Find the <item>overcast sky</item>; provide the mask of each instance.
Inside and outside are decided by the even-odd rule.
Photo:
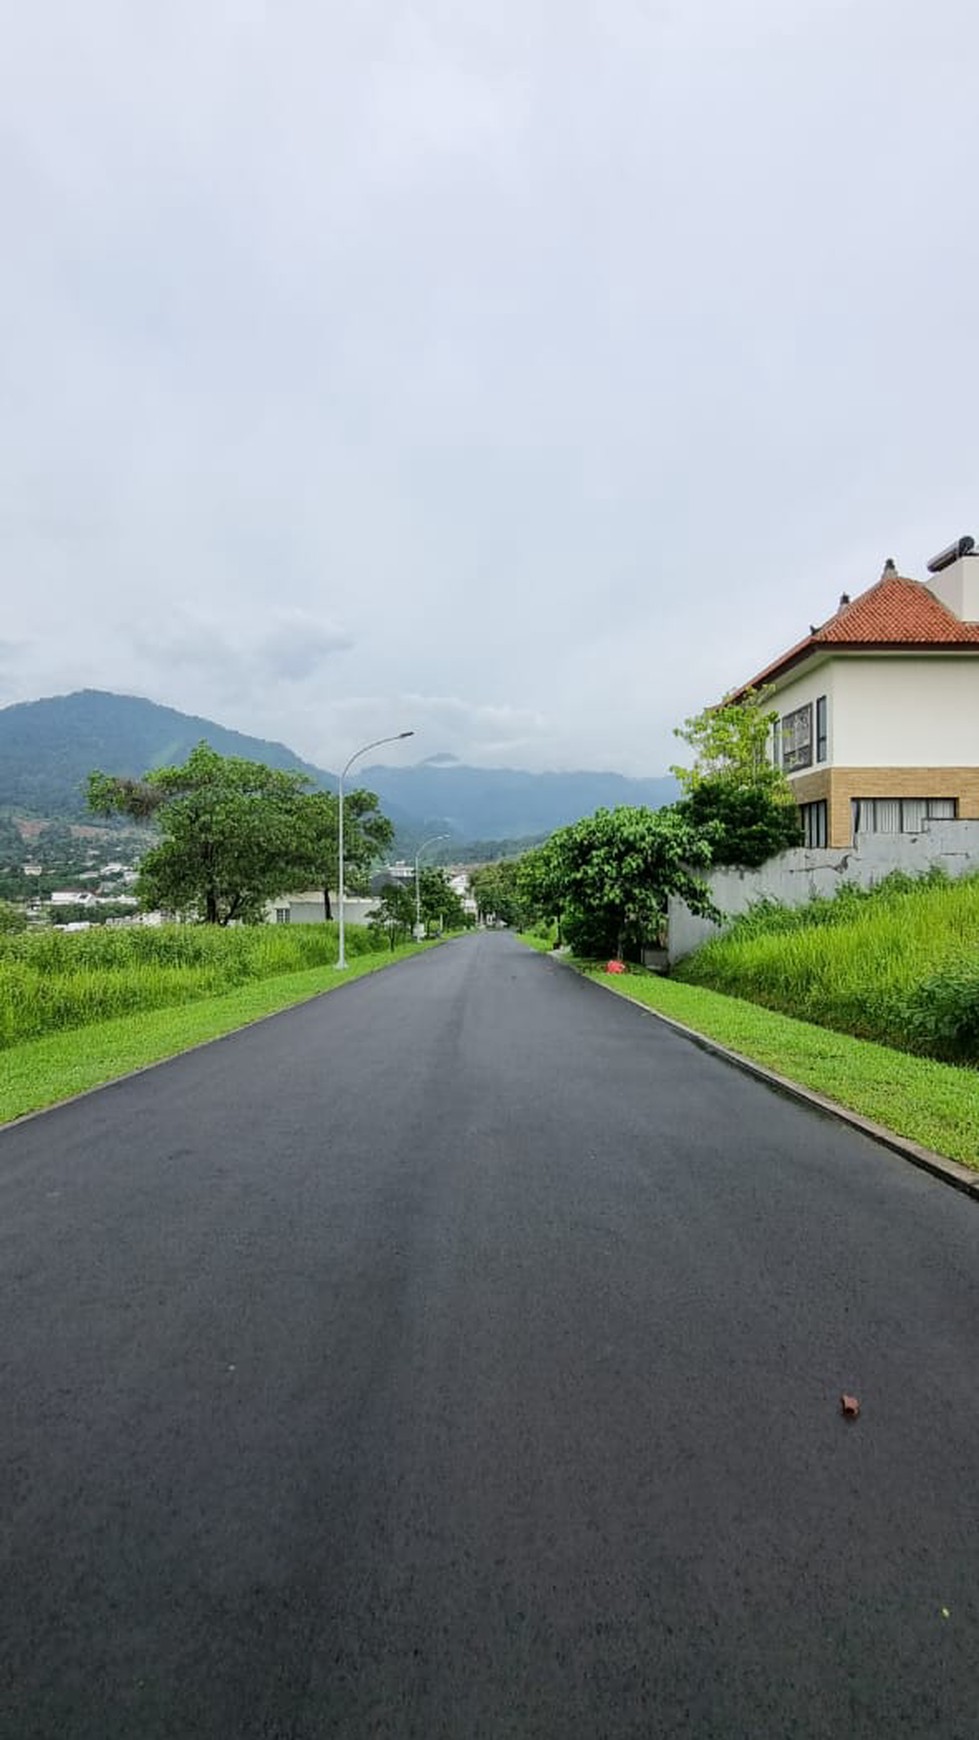
[[[979,14],[968,0],[365,0],[0,0],[0,539],[0,704],[90,685],[141,694],[277,739],[333,769],[366,738],[415,727],[409,760],[447,751],[482,764],[662,772],[678,752],[671,726],[744,679],[877,576],[887,555],[918,577],[936,549],[979,525],[979,220]]]

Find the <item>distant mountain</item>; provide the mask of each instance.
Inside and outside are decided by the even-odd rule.
[[[0,708],[0,807],[22,810],[42,817],[80,818],[85,815],[85,783],[95,767],[112,774],[137,776],[153,767],[181,763],[201,739],[222,754],[242,756],[283,770],[302,771],[323,788],[337,790],[337,776],[311,765],[282,743],[256,738],[142,698],[85,689],[71,694]],[[378,793],[384,811],[396,825],[396,851],[409,855],[432,834],[447,833],[457,842],[521,841],[540,837],[599,808],[625,804],[657,807],[674,800],[678,790],[672,778],[633,779],[614,773],[533,773],[468,767],[449,755],[437,755],[416,766],[376,766],[357,772],[356,783]]]
[[[256,760],[285,771],[301,771],[330,789],[336,789],[336,777],[307,763],[281,743],[258,739],[142,698],[85,689],[72,694],[12,705],[0,710],[0,805],[21,808],[45,816],[81,816],[85,811],[85,784],[89,773],[96,768],[112,774],[137,776],[152,768],[182,762],[198,742],[205,739],[218,753]]]
[[[430,820],[432,832],[444,830],[465,841],[543,836],[600,808],[626,805],[658,808],[675,800],[680,793],[673,777],[632,778],[611,772],[548,772],[536,774],[508,769],[478,769],[441,756],[413,766],[371,766],[362,775],[364,785],[377,793],[389,814],[395,805]]]

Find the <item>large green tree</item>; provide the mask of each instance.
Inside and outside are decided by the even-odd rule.
[[[710,832],[713,863],[754,867],[802,840],[799,816],[789,782],[770,756],[771,731],[778,714],[767,705],[771,690],[749,691],[742,700],[707,708],[674,731],[694,752],[693,767],[672,767],[684,794],[675,808],[696,830]]]
[[[367,914],[368,928],[387,936],[392,951],[398,942],[407,940],[411,936],[415,917],[415,898],[412,888],[402,883],[391,883],[382,888],[378,897],[378,905]]]
[[[530,915],[521,889],[519,861],[505,860],[484,865],[470,872],[470,882],[480,920],[497,919],[504,924],[518,929]]]
[[[322,889],[325,920],[332,919],[331,890],[339,890],[339,798],[333,793],[313,792],[301,798],[294,886],[314,886]],[[344,838],[345,892],[362,895],[368,891],[371,867],[391,848],[394,837],[394,826],[380,811],[376,794],[363,789],[356,789],[344,795]]]
[[[523,865],[523,885],[528,899],[536,905],[536,916],[558,920],[574,951],[591,956],[616,955],[622,958],[639,958],[643,945],[658,938],[670,893],[681,897],[694,912],[709,915],[714,912],[707,888],[696,872],[710,863],[711,841],[674,810],[623,807],[601,811],[559,831]]]
[[[298,854],[302,851],[302,808],[310,781],[303,774],[277,771],[257,762],[222,756],[201,741],[182,766],[156,768],[137,781],[94,771],[88,781],[89,805],[95,812],[155,820],[162,837],[141,860],[136,892],[144,908],[157,908],[213,924],[261,921],[266,903],[293,886]]]
[[[452,887],[445,871],[440,867],[423,867],[419,874],[418,895],[422,922],[428,931],[436,925],[445,930],[458,930],[466,927],[468,920],[462,900]]]

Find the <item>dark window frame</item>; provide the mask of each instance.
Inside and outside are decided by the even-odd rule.
[[[800,771],[813,765],[813,705],[811,700],[781,717],[782,767],[787,772]]]
[[[826,695],[817,696],[815,717],[816,755],[817,764],[827,761],[828,738],[828,699]]]
[[[811,850],[824,849],[828,848],[828,800],[822,799],[799,805],[799,809],[805,848]]]

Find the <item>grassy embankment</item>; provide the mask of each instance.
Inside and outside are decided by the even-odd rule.
[[[599,967],[583,965],[586,973],[612,988],[919,1144],[979,1170],[979,876],[952,882],[931,876],[915,884],[896,877],[869,894],[847,888],[833,901],[818,900],[801,909],[755,908],[722,937],[700,949],[669,980],[634,969],[622,977],[606,976]]]
[[[67,933],[52,932],[0,939],[0,1123],[160,1060],[380,968],[431,945],[410,943],[393,952],[359,927],[346,928],[347,970],[336,971],[336,926],[249,927],[228,932],[188,926]]]
[[[758,905],[737,921],[727,935],[705,945],[677,968],[677,978],[751,1001],[813,1023],[920,1055],[971,1066],[979,1065],[979,875],[952,880],[933,874],[916,881],[901,875],[891,876],[870,892],[844,886],[834,899],[820,899],[793,910],[769,904]]]

